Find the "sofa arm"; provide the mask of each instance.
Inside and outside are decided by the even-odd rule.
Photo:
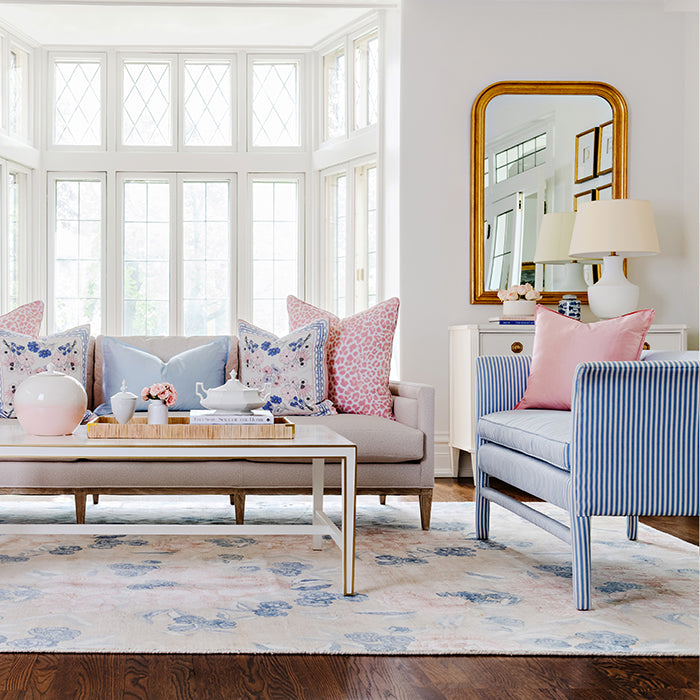
[[[435,392],[434,387],[424,384],[401,381],[393,381],[388,385],[394,398],[394,415],[397,421],[404,424],[422,431],[425,437],[424,448],[423,468],[427,471],[431,480],[434,469],[434,434]]]
[[[699,515],[698,441],[699,437],[700,361],[661,361],[637,362],[589,362],[579,364],[575,373],[572,400],[573,427],[571,449],[573,507],[576,515],[608,514],[613,515]]]
[[[507,356],[476,356],[476,390],[475,423],[481,416],[495,412],[513,409],[524,394],[530,369],[531,357],[527,355],[511,355]]]

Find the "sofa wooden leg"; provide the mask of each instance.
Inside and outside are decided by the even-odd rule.
[[[234,507],[236,524],[240,525],[244,524],[245,508],[245,503],[246,495],[244,490],[236,490],[230,495],[231,502]]]
[[[92,496],[92,501],[94,505],[97,505],[99,502],[99,494],[95,493],[93,493]]]
[[[379,497],[379,503],[382,505],[386,505],[386,494],[380,494]]]
[[[421,522],[421,526],[423,530],[430,530],[431,511],[433,494],[433,489],[422,489],[419,494],[419,502]]]
[[[75,507],[76,515],[76,524],[85,524],[86,500],[87,494],[82,491],[76,491],[74,494]]]

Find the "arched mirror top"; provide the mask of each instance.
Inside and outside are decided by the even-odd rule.
[[[540,224],[545,213],[575,211],[579,202],[599,198],[625,198],[627,194],[627,108],[624,98],[613,86],[599,82],[550,82],[507,81],[491,84],[480,93],[473,104],[471,121],[470,228],[471,302],[498,304],[497,290],[517,283],[530,282],[543,292],[542,303],[555,303],[566,293],[576,293],[585,304],[587,285],[593,283],[598,269],[595,264],[566,265],[563,260],[541,262],[543,255],[537,247]],[[578,279],[571,276],[572,267],[577,267]]]

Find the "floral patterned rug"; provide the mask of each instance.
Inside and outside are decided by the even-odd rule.
[[[390,497],[383,507],[374,496],[358,498],[356,596],[342,596],[339,550],[328,539],[322,551],[312,551],[308,536],[180,536],[0,535],[0,651],[106,652],[428,654],[698,654],[698,548],[640,524],[638,542],[627,542],[623,518],[593,519],[593,610],[578,613],[573,606],[569,547],[547,533],[496,506],[492,508],[491,541],[475,541],[473,503],[434,503],[431,531],[420,530],[417,503]],[[228,497],[101,497],[98,505],[88,504],[87,520],[93,522],[234,522]],[[0,522],[73,522],[73,503],[70,497],[1,497]],[[248,497],[246,522],[309,522],[310,497]],[[342,509],[338,497],[326,497],[326,510],[336,522]],[[554,507],[536,504],[552,515]]]

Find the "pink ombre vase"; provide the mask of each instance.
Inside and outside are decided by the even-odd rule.
[[[74,378],[57,371],[53,364],[49,363],[46,371],[29,377],[20,384],[15,393],[14,401],[15,413],[20,424],[27,433],[35,435],[53,436],[71,434],[80,423],[87,409],[87,395],[81,383]]]

